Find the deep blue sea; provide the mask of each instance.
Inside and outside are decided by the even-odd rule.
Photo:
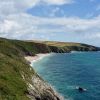
[[[65,100],[100,100],[100,52],[74,52],[74,53],[56,54],[52,54],[49,56],[44,58],[39,61],[38,61],[33,64],[34,68],[37,72],[40,75],[49,83],[60,93],[65,97]],[[87,90],[86,92],[80,92],[75,88],[78,86],[88,89]]]

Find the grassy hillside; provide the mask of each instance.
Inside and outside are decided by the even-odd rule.
[[[30,67],[27,62],[24,58],[24,56],[31,55],[29,56],[33,56],[38,53],[58,52],[68,52],[72,50],[81,51],[81,50],[84,51],[84,50],[89,51],[97,51],[98,49],[98,48],[91,46],[83,44],[73,43],[49,42],[41,42],[43,43],[35,42],[30,42],[14,40],[10,40],[2,38],[0,38],[0,100],[29,100],[29,98],[27,96],[28,92],[27,88],[27,84],[25,83],[30,82],[31,84],[31,76],[37,75],[33,69],[31,70],[30,71]],[[22,78],[22,74],[24,75],[25,79]]]
[[[27,87],[25,82],[22,79],[21,73],[23,72],[26,76],[26,78],[29,82],[30,81],[30,77],[33,73],[34,76],[34,70],[30,71],[30,67],[26,62],[24,58],[25,55],[36,55],[34,54],[39,53],[43,52],[43,53],[47,52],[46,47],[43,43],[43,45],[41,44],[42,45],[35,43],[31,43],[31,42],[29,43],[20,41],[16,41],[4,39],[0,39],[0,100],[6,100],[5,98],[7,98],[7,100],[24,100],[28,100],[28,99],[25,94],[26,90],[27,92]],[[39,48],[41,49],[38,49]],[[43,48],[45,49],[42,49]]]
[[[80,43],[66,42],[58,42],[52,41],[54,42],[50,41],[44,41],[43,43],[49,46],[49,48],[54,49],[52,48],[57,48],[61,50],[60,52],[64,52],[68,51],[66,52],[75,51],[97,51],[100,49],[94,46]],[[54,51],[56,52],[55,49]]]
[[[43,44],[47,45],[48,48],[50,52],[63,53],[69,52],[72,51],[99,51],[100,49],[100,48],[90,45],[86,44],[78,43],[69,42],[65,42],[51,41],[29,41],[27,42],[31,42]]]

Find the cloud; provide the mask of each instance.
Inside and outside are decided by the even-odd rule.
[[[88,39],[86,38],[91,39],[100,39],[100,32],[96,33],[89,33],[84,35],[84,40],[85,38]]]
[[[56,14],[62,10],[58,7],[57,7],[53,9],[49,15],[51,17],[55,17]]]
[[[37,5],[41,2],[52,5],[60,5],[65,4],[72,3],[72,0],[34,0],[0,0],[0,36],[2,37],[18,39],[51,39],[65,41],[84,42],[84,40],[86,41],[94,39],[99,41],[100,39],[100,16],[94,18],[88,19],[84,19],[76,17],[55,17],[55,14],[61,10],[59,7],[56,7],[52,12],[52,13],[54,17],[37,17],[26,13],[26,10],[31,8],[32,7]],[[94,41],[90,42],[93,43],[94,43]]]
[[[56,16],[63,17],[67,15],[65,14],[64,10],[57,6],[58,7],[56,7],[52,9],[51,8],[48,14],[49,17],[58,17]]]
[[[75,2],[72,0],[0,0],[0,14],[1,18],[3,18],[8,15],[11,14],[21,13],[24,12],[29,9],[37,5],[40,5],[41,3],[45,5],[47,4],[48,5],[58,5],[69,4]]]
[[[62,17],[48,18],[32,16],[28,14],[24,13],[20,13],[22,14],[13,15],[9,15],[5,20],[0,23],[0,33],[1,33],[5,34],[3,35],[10,38],[19,38],[24,37],[24,39],[27,39],[27,35],[30,35],[31,38],[30,39],[34,38],[34,35],[33,34],[37,35],[40,34],[38,35],[48,34],[48,38],[51,34],[57,34],[55,35],[65,33],[65,35],[68,35],[73,36],[73,35],[77,36],[81,35],[83,37],[81,38],[86,38],[87,35],[87,40],[89,36],[90,38],[92,33],[95,36],[96,33],[96,37],[99,36],[100,32],[100,16],[96,17],[92,19],[84,19],[73,17],[69,18],[71,17]],[[93,35],[92,36],[93,39]]]
[[[42,3],[42,1],[50,5],[61,5],[66,4],[70,4],[74,2],[73,0],[41,0]]]
[[[5,15],[6,16],[10,14],[23,12],[32,7],[36,5],[39,1],[40,0],[0,0],[0,15]]]

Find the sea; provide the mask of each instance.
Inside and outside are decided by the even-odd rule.
[[[41,76],[50,84],[66,99],[64,100],[100,100],[100,52],[74,52],[70,53],[53,53],[36,62],[33,63],[33,66],[37,73]],[[78,90],[78,87],[81,87],[86,90],[82,92]]]

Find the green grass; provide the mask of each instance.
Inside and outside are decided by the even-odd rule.
[[[26,81],[31,81],[30,78],[30,77],[33,73],[34,76],[34,71],[31,72],[29,68],[31,67],[26,63],[26,62],[24,58],[24,54],[27,52],[31,52],[32,56],[33,55],[35,54],[34,49],[32,53],[31,50],[32,52],[32,47],[28,45],[26,46],[22,44],[20,45],[19,43],[21,43],[20,41],[17,46],[16,41],[5,40],[4,38],[4,40],[0,40],[0,100],[29,100],[29,97],[28,99],[25,93],[27,91],[27,87],[25,82],[22,78],[21,73],[23,72],[26,76]]]

